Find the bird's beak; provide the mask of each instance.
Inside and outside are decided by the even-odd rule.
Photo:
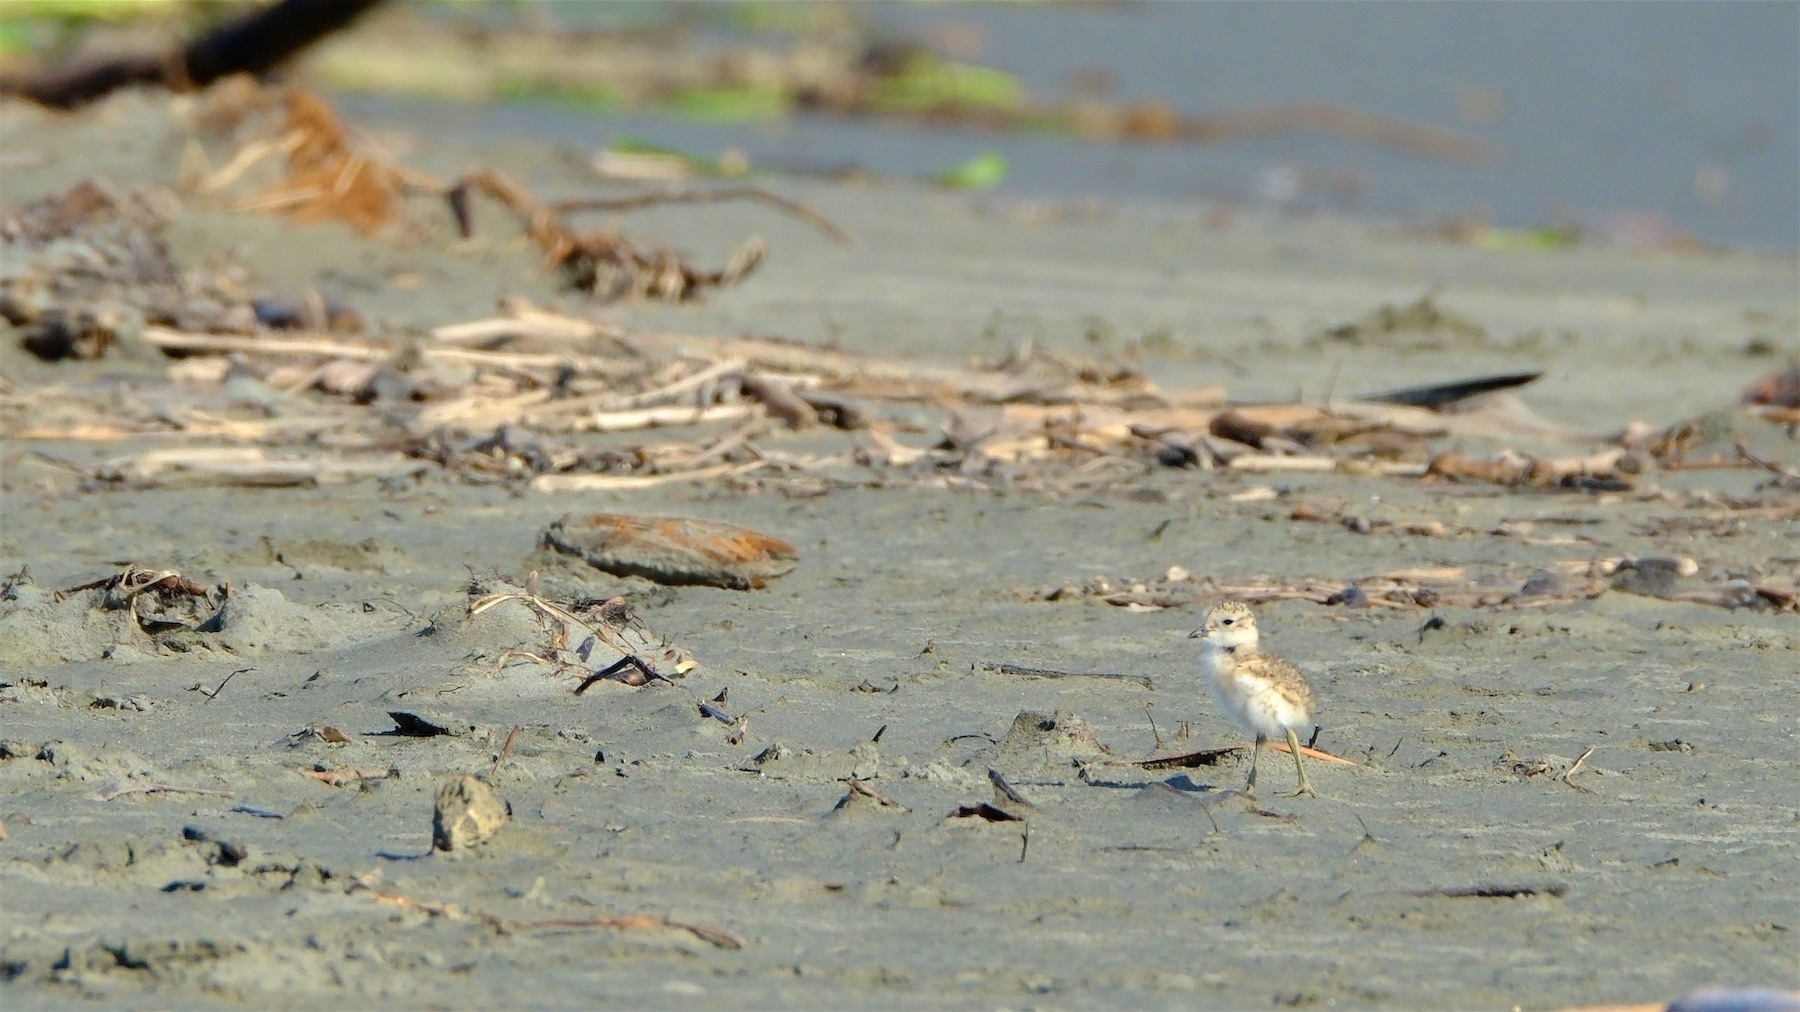
[[[1187,638],[1192,639],[1199,638],[1203,638],[1205,630],[1203,629],[1196,629],[1189,634]]]

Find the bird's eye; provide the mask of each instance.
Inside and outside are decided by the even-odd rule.
[[[1225,618],[1221,620],[1222,624],[1227,626],[1232,625],[1235,620],[1230,618]]]

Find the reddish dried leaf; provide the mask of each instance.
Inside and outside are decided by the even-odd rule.
[[[552,524],[544,535],[545,544],[560,552],[581,556],[593,566],[618,576],[637,575],[665,584],[698,584],[740,589],[759,588],[792,570],[800,558],[796,547],[787,542],[740,526],[697,519],[600,512],[586,516],[568,515]]]

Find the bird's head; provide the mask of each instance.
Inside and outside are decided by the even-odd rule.
[[[1205,645],[1231,652],[1246,648],[1251,652],[1255,651],[1258,641],[1258,632],[1254,616],[1248,606],[1240,601],[1226,601],[1209,611],[1202,626],[1190,634],[1190,638],[1201,638]]]

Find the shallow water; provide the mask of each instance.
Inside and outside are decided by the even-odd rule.
[[[475,110],[359,99],[351,107],[404,124],[426,114],[473,134],[496,133],[595,147],[615,132],[699,153],[741,147],[758,165],[859,166],[882,173],[928,177],[989,148],[1006,153],[1012,172],[1002,191],[1015,195],[1220,199],[1242,204],[1345,210],[1424,219],[1482,214],[1513,228],[1573,224],[1624,242],[1654,243],[1678,233],[1734,248],[1792,251],[1800,247],[1800,17],[1800,4],[1722,2],[1702,4],[879,4],[866,9],[877,22],[927,41],[958,25],[986,42],[972,57],[1018,75],[1039,98],[1066,96],[1076,72],[1099,71],[1114,80],[1113,100],[1158,100],[1193,115],[1294,103],[1328,103],[1457,132],[1499,146],[1503,156],[1493,164],[1467,167],[1316,135],[1244,139],[1209,146],[1095,145],[1055,137],[924,130],[803,118],[763,124],[717,125],[646,116],[604,117],[527,104]]]

